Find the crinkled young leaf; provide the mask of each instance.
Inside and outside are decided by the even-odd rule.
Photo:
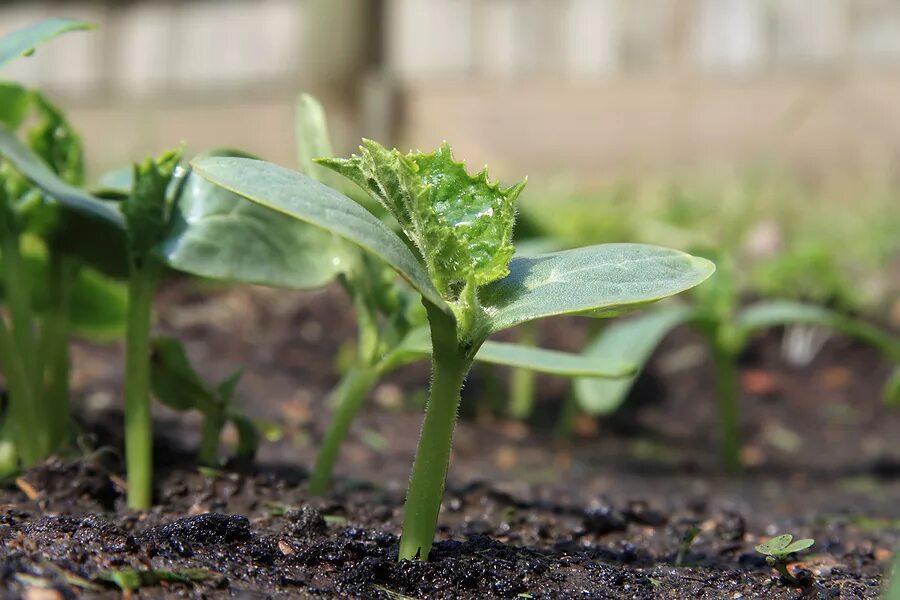
[[[56,173],[66,182],[75,186],[83,186],[85,173],[81,136],[74,130],[61,110],[45,98],[42,94],[35,92],[33,96],[34,108],[39,119],[37,125],[28,132],[29,145],[48,165]]]
[[[37,46],[44,42],[48,41],[63,33],[70,31],[92,29],[93,25],[85,22],[67,18],[53,18],[44,20],[24,28],[5,35],[0,40],[0,67],[19,56],[27,55],[33,52]]]
[[[483,343],[475,357],[476,361],[531,370],[537,372],[569,377],[590,377],[615,378],[626,377],[634,373],[634,365],[616,358],[597,359],[583,355],[511,343],[490,341]],[[432,344],[428,327],[418,327],[409,333],[386,360],[387,370],[422,359],[432,353]]]
[[[682,306],[666,306],[629,319],[618,320],[608,325],[584,350],[585,355],[603,361],[614,359],[629,361],[643,369],[647,361],[664,337],[677,326],[691,319],[694,313],[690,307]],[[574,385],[575,396],[581,409],[592,415],[602,415],[611,413],[618,409],[627,397],[637,377],[635,376],[616,380],[591,378],[579,378]]]
[[[216,184],[247,199],[281,213],[284,217],[312,224],[344,238],[382,258],[432,304],[449,313],[449,309],[414,255],[399,237],[379,220],[354,201],[334,190],[298,173],[267,162],[240,158],[212,157],[193,161],[192,165],[198,174]]]
[[[430,277],[445,299],[456,300],[466,285],[483,286],[508,274],[508,263],[513,255],[512,232],[515,219],[515,201],[524,186],[524,182],[506,189],[489,181],[485,169],[475,176],[468,174],[463,164],[453,160],[451,147],[445,143],[432,154],[412,153],[404,155],[396,150],[389,150],[370,140],[364,140],[359,154],[347,159],[323,159],[318,162],[344,175],[361,186],[384,205],[397,220],[424,260]]]
[[[139,259],[149,254],[163,241],[167,225],[167,190],[180,160],[180,151],[172,151],[164,154],[158,159],[147,159],[142,164],[134,166],[134,185],[131,195],[122,203],[122,210],[127,223],[127,235],[130,255]]]
[[[488,314],[492,333],[524,322],[553,315],[576,314],[598,317],[613,316],[642,305],[654,302],[694,287],[709,277],[716,268],[710,261],[667,248],[640,244],[604,244],[530,257],[515,257],[510,263],[510,275],[479,290],[481,303]]]
[[[345,268],[347,260],[342,243],[325,230],[294,219],[287,218],[281,213],[250,201],[191,172],[181,188],[175,207],[169,232],[161,247],[165,262],[176,269],[209,278],[295,289],[314,289],[326,284]]]
[[[0,123],[13,130],[17,129],[27,116],[31,101],[31,96],[29,91],[19,85],[5,82],[0,82]]]

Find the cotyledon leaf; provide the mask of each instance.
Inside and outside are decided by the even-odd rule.
[[[124,219],[121,213],[101,200],[64,182],[35,154],[28,148],[6,127],[0,126],[0,154],[11,162],[16,169],[51,197],[86,216],[99,220],[124,231]]]
[[[176,269],[209,278],[294,289],[311,289],[321,287],[336,277],[345,267],[346,259],[344,246],[327,231],[304,222],[287,218],[281,213],[250,201],[191,172],[182,186],[175,206],[170,230],[161,248],[165,262]]]
[[[0,40],[0,67],[17,57],[31,53],[40,44],[50,40],[63,33],[70,31],[93,29],[93,24],[68,18],[51,18],[39,22],[3,36]]]
[[[641,369],[665,336],[677,326],[690,320],[694,314],[693,308],[685,306],[664,306],[632,318],[619,320],[608,325],[584,350],[583,355],[602,361],[613,359],[631,361]],[[610,414],[619,408],[626,398],[636,379],[636,376],[615,380],[592,378],[578,378],[574,384],[574,393],[580,407],[589,414],[594,415]]]
[[[635,365],[615,358],[600,358],[510,343],[487,340],[481,347],[475,357],[476,361],[531,370],[538,372],[570,377],[620,378],[632,375],[635,371]],[[410,332],[398,347],[394,349],[386,361],[387,369],[418,360],[432,353],[432,345],[428,327],[419,327]]]
[[[195,160],[192,164],[198,174],[219,186],[280,213],[286,217],[313,224],[350,241],[382,258],[428,301],[450,315],[452,312],[435,288],[421,264],[400,238],[377,218],[351,199],[332,189],[301,174],[268,162],[239,158],[211,157]]]
[[[700,284],[715,271],[713,262],[670,249],[644,244],[603,244],[530,257],[514,257],[509,266],[510,275],[479,290],[480,302],[491,317],[491,332],[503,330],[524,322],[553,315],[576,314],[601,317],[614,315],[676,294]]]
[[[793,324],[805,324],[818,325],[836,330],[849,336],[854,337],[875,347],[896,362],[900,364],[900,338],[893,335],[863,321],[817,305],[787,300],[761,301],[751,305],[737,314],[737,325],[747,333],[765,328]]]

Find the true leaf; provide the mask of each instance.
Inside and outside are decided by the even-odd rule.
[[[614,322],[606,326],[603,330],[584,350],[584,355],[602,361],[613,359],[630,361],[642,369],[656,348],[665,336],[676,327],[692,318],[693,309],[683,306],[665,306],[642,315]],[[593,415],[609,414],[618,409],[627,397],[637,377],[615,379],[579,378],[574,385],[574,392],[579,405],[587,413]]]
[[[710,276],[716,269],[711,261],[666,248],[637,244],[606,244],[529,257],[515,257],[510,263],[508,276],[479,290],[481,303],[490,316],[491,331],[500,331],[531,320],[554,315],[575,314],[598,317],[613,316],[639,306],[660,300],[696,286]]]
[[[326,231],[250,201],[191,172],[182,186],[175,206],[170,229],[161,249],[165,262],[176,269],[209,278],[295,289],[311,289],[321,287],[333,279],[345,267],[346,257],[341,243]]]
[[[634,371],[634,365],[615,358],[609,359],[597,359],[587,356],[517,344],[488,340],[482,345],[475,357],[476,361],[531,370],[538,372],[570,377],[593,377],[616,378],[631,375]],[[417,360],[431,354],[432,346],[428,327],[420,327],[410,332],[387,360],[389,368]]]
[[[317,158],[331,157],[333,153],[327,126],[325,112],[321,104],[313,96],[306,94],[301,94],[298,99],[296,109],[296,125],[298,164],[300,172],[335,189],[340,190],[340,178],[332,171],[313,161]]]
[[[389,150],[370,140],[364,140],[359,154],[347,159],[323,159],[318,162],[351,179],[382,203],[396,219],[411,242],[416,246],[426,265],[431,279],[445,298],[456,300],[465,285],[481,286],[505,276],[508,272],[507,265],[514,252],[512,233],[515,212],[514,203],[524,186],[524,182],[506,189],[489,181],[485,169],[475,176],[468,174],[463,164],[455,161],[449,145],[445,143],[433,153],[412,153],[404,155],[396,150]]]
[[[219,384],[216,389],[221,403],[226,406],[230,404],[236,388],[236,387],[244,373],[244,368],[239,368],[221,382]]]
[[[127,222],[126,230],[130,255],[140,259],[155,249],[163,240],[167,225],[167,217],[166,208],[168,187],[180,160],[180,150],[166,153],[157,159],[148,158],[142,164],[134,166],[134,184],[131,195],[123,201],[122,210]]]
[[[67,18],[53,18],[45,20],[3,36],[0,40],[0,67],[19,56],[27,55],[33,52],[38,45],[50,40],[63,33],[70,31],[92,29],[93,25],[85,22]]]
[[[192,163],[197,173],[210,181],[252,201],[281,213],[286,217],[313,224],[352,242],[380,257],[390,265],[431,303],[449,313],[449,308],[439,294],[415,256],[397,235],[357,203],[336,191],[300,174],[267,162],[247,159],[214,157],[196,160]]]

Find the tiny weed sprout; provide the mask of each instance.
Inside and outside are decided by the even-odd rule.
[[[261,161],[238,158],[205,157],[192,163],[195,172],[219,186],[292,219],[320,227],[386,261],[422,298],[430,329],[419,339],[430,340],[432,363],[431,391],[408,489],[399,559],[427,559],[432,544],[450,458],[451,443],[462,385],[473,361],[489,335],[542,317],[567,314],[608,317],[689,289],[705,280],[715,270],[711,262],[668,249],[636,244],[609,244],[529,257],[515,257],[511,239],[517,198],[525,182],[505,188],[489,181],[485,170],[473,177],[454,158],[447,144],[432,153],[401,153],[364,139],[360,154],[347,159],[320,158],[318,162],[360,185],[398,222],[406,242],[366,209],[343,194],[301,174]]]
[[[237,430],[238,438],[236,457],[249,461],[254,457],[258,444],[258,433],[252,421],[237,411],[232,401],[236,387],[243,373],[243,369],[239,369],[214,386],[209,385],[199,376],[190,363],[183,346],[177,339],[170,337],[155,337],[151,342],[151,389],[154,396],[167,406],[180,411],[197,410],[204,416],[198,461],[201,465],[214,468],[219,466],[218,447],[222,430],[230,421]]]
[[[789,559],[791,554],[799,552],[810,547],[815,543],[813,539],[805,538],[806,539],[793,540],[792,534],[783,534],[773,538],[762,544],[756,546],[755,549],[758,553],[765,555],[767,564],[777,571],[783,579],[797,585],[799,584],[798,580],[791,574],[787,567],[790,561]]]
[[[754,333],[769,328],[787,325],[804,324],[838,331],[877,349],[893,362],[900,364],[900,339],[868,323],[814,304],[782,300],[763,300],[741,308],[732,270],[729,261],[720,259],[718,272],[709,282],[692,293],[693,302],[689,305],[672,304],[632,319],[612,324],[590,343],[584,354],[600,358],[613,356],[642,365],[648,361],[654,350],[668,333],[680,325],[689,325],[703,335],[711,347],[715,369],[715,391],[717,399],[723,464],[731,472],[737,471],[741,468],[740,453],[741,442],[738,367],[738,358]],[[581,379],[576,382],[575,391],[580,407],[588,413],[596,415],[612,413],[624,402],[635,380],[634,377],[620,380]],[[884,393],[886,402],[898,395],[898,376],[887,383]]]

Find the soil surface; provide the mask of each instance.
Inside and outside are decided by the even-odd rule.
[[[421,418],[419,389],[429,380],[426,366],[409,367],[378,386],[341,453],[334,492],[324,499],[309,496],[306,473],[328,422],[327,391],[337,380],[339,357],[355,332],[350,308],[337,287],[315,294],[294,294],[250,288],[208,290],[175,283],[160,293],[158,331],[178,334],[201,372],[217,381],[243,363],[248,371],[237,392],[244,411],[264,423],[266,438],[255,464],[201,472],[193,464],[200,418],[157,409],[157,505],[139,514],[125,508],[121,461],[121,348],[80,344],[75,350],[75,386],[83,432],[78,453],[51,459],[0,489],[0,586],[2,598],[117,598],[121,587],[136,587],[133,598],[278,598],[876,598],[900,533],[900,411],[882,406],[879,392],[891,366],[876,354],[842,337],[830,338],[807,366],[790,366],[783,356],[780,330],[757,338],[742,359],[744,459],[748,466],[742,477],[728,477],[718,465],[712,374],[701,340],[685,330],[674,333],[662,346],[622,412],[607,419],[576,418],[561,438],[557,427],[568,393],[567,381],[539,377],[539,402],[528,424],[499,417],[508,371],[478,369],[467,383],[436,545],[428,562],[396,562],[403,497]],[[753,549],[759,542],[782,532],[817,540],[791,564],[796,582],[783,581]],[[590,333],[591,320],[563,319],[548,322],[540,334],[543,345],[576,351]],[[235,442],[229,430],[222,449]]]

